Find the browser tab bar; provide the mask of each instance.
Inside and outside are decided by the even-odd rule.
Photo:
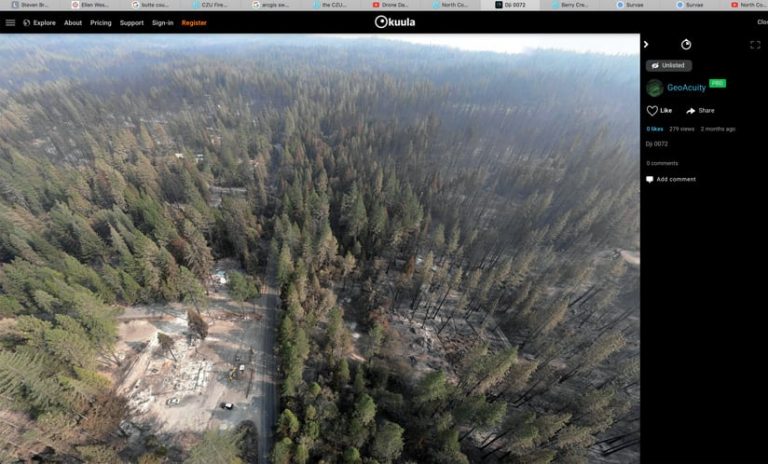
[[[22,0],[11,0],[0,3],[0,11],[70,11],[74,12],[103,11],[301,11],[471,11],[507,12],[518,11],[599,11],[634,12],[675,11],[679,12],[702,11],[768,11],[768,1],[746,0],[40,0],[36,1]]]

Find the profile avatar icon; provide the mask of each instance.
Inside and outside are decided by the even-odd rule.
[[[664,90],[664,85],[661,80],[656,79],[652,79],[647,82],[646,87],[646,93],[650,96],[655,98],[663,94]]]

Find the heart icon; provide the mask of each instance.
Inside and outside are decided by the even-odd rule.
[[[648,113],[650,116],[654,116],[657,114],[658,110],[658,106],[654,105],[648,105],[646,109]]]

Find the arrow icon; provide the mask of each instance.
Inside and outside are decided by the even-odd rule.
[[[686,112],[686,114],[695,114],[696,112],[697,111],[693,108],[689,108]]]
[[[649,45],[649,43],[647,41],[643,40],[643,47],[644,49],[648,47]]]

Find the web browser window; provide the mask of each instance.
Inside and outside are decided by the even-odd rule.
[[[0,0],[0,463],[515,464],[762,462],[761,333],[756,302],[759,214],[741,211],[756,200],[764,123],[768,5],[760,2],[645,0],[433,0],[158,0]]]

